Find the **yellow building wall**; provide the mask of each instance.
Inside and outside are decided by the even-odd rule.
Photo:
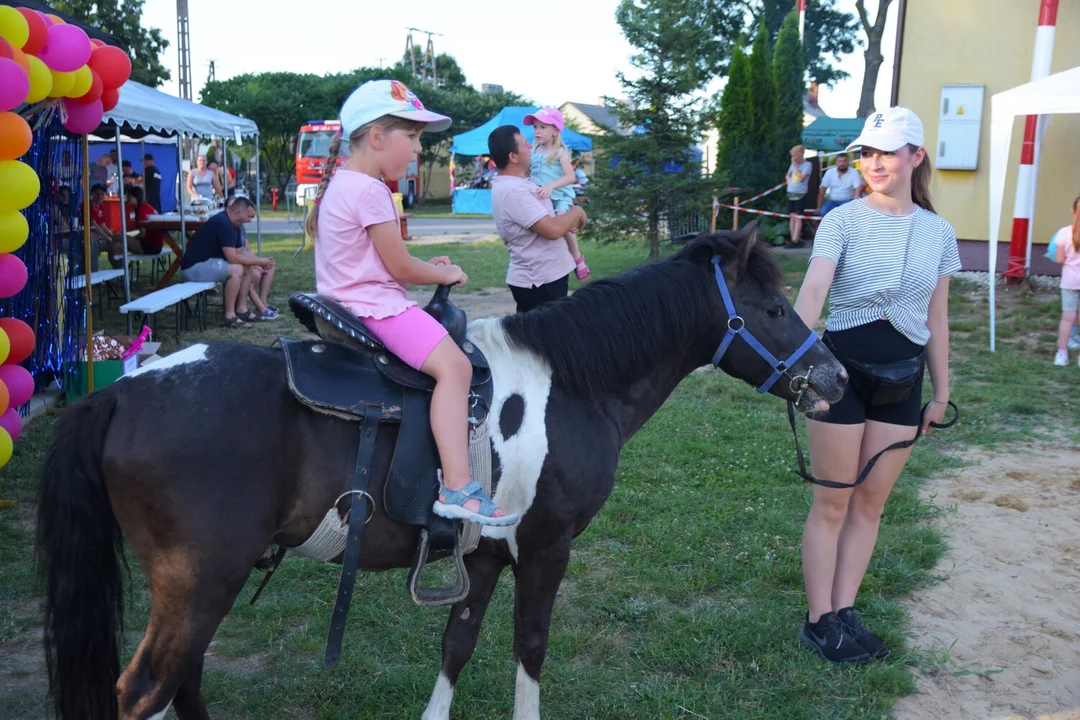
[[[925,125],[925,145],[932,161],[936,153],[942,86],[950,84],[979,84],[985,86],[977,170],[973,171],[937,170],[933,173],[932,196],[937,211],[954,225],[960,240],[988,240],[989,228],[990,98],[994,94],[1029,82],[1040,0],[908,0],[900,65],[899,105],[915,110]],[[1054,230],[1071,222],[1070,205],[1080,191],[1080,115],[1052,115],[1042,145],[1032,239],[1036,243],[1048,243]],[[1065,0],[1059,4],[1051,74],[1080,66],[1080,1]],[[1015,119],[999,241],[1009,242],[1016,181],[1024,124],[1023,117]]]

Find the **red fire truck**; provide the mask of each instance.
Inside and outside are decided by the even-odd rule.
[[[330,144],[333,136],[341,132],[340,120],[312,120],[300,128],[296,146],[296,159],[295,163],[297,184],[296,201],[298,206],[304,205],[309,193],[313,193],[321,180],[329,153]],[[410,164],[406,177],[399,181],[385,181],[392,192],[402,192],[404,208],[410,208],[420,193],[419,154]],[[344,158],[338,158],[338,165],[344,162]]]

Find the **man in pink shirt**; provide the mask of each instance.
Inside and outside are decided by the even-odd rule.
[[[567,213],[556,217],[550,199],[540,199],[538,186],[528,179],[531,160],[531,150],[528,142],[514,124],[497,128],[490,134],[488,142],[490,154],[498,169],[498,174],[492,181],[492,205],[497,231],[510,252],[510,263],[506,281],[517,304],[517,312],[522,313],[550,301],[566,296],[568,292],[568,277],[576,266],[563,238],[571,230],[579,230],[585,226],[586,216],[581,206],[575,206]]]

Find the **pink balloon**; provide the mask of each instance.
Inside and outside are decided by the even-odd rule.
[[[22,429],[22,422],[21,417],[14,408],[10,408],[0,416],[0,427],[7,431],[13,442],[18,440]]]
[[[86,64],[90,57],[93,47],[87,35],[81,28],[68,24],[57,24],[47,27],[47,39],[45,45],[36,56],[51,69],[60,72],[73,72]]]
[[[0,113],[12,110],[24,102],[30,90],[29,78],[25,70],[13,59],[0,57]]]
[[[8,388],[10,399],[10,408],[18,408],[30,401],[34,391],[34,380],[29,371],[18,365],[0,365],[0,379]]]
[[[28,277],[27,269],[24,263],[16,256],[4,253],[0,255],[0,298],[10,298],[19,293],[25,287]]]
[[[85,135],[91,133],[99,127],[103,116],[103,106],[100,98],[91,103],[83,104],[71,98],[64,98],[62,102],[62,121],[65,128],[76,135]]]

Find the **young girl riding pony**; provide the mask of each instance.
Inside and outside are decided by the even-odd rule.
[[[569,150],[561,140],[561,132],[564,128],[564,117],[558,109],[548,107],[525,116],[523,123],[535,127],[530,169],[530,179],[540,187],[540,198],[551,198],[556,215],[563,215],[574,206],[575,193],[571,187],[579,181],[571,162]],[[590,271],[577,243],[576,233],[569,231],[564,238],[576,265],[575,275],[582,281],[589,279]]]
[[[334,139],[306,230],[316,239],[316,281],[318,292],[333,298],[359,317],[374,336],[406,363],[437,380],[431,403],[431,427],[441,457],[440,493],[433,512],[444,517],[468,520],[486,525],[512,525],[520,518],[502,512],[471,477],[468,455],[468,401],[472,365],[441,324],[407,298],[406,284],[463,286],[469,277],[445,256],[426,262],[411,256],[404,243],[393,198],[383,179],[400,180],[420,149],[420,134],[428,128],[438,132],[450,126],[452,119],[426,110],[415,94],[399,81],[377,80],[364,83],[351,94],[341,109],[342,137]],[[339,154],[348,154],[348,161],[335,170]]]

